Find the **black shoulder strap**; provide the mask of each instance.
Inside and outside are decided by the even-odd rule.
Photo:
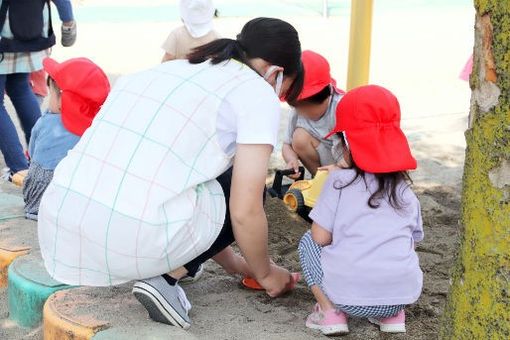
[[[2,30],[6,20],[8,8],[9,6],[9,0],[3,0],[0,9],[0,34]]]

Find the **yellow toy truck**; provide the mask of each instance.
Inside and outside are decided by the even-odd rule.
[[[268,191],[272,197],[277,197],[283,200],[288,209],[296,213],[305,219],[309,221],[308,215],[311,209],[314,207],[317,200],[328,175],[328,171],[318,171],[313,179],[307,180],[304,179],[304,168],[300,167],[301,177],[289,185],[282,185],[283,176],[288,176],[295,173],[293,169],[283,170],[276,171],[272,187]]]

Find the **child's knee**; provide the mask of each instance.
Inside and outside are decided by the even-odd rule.
[[[309,132],[302,128],[297,128],[294,132],[292,138],[292,148],[296,151],[305,150],[310,147],[314,145],[315,138],[309,134]]]

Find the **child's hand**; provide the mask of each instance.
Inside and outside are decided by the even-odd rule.
[[[287,163],[287,169],[294,169],[295,173],[296,174],[289,175],[288,177],[295,180],[299,179],[299,178],[301,174],[299,170],[299,160],[295,159],[296,160],[292,160]]]

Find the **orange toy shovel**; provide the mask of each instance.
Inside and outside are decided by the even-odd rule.
[[[253,278],[249,277],[245,277],[241,281],[244,287],[254,290],[264,290],[264,288]],[[288,290],[293,290],[297,282],[301,279],[301,277],[300,273],[291,273],[292,280],[289,284]]]

